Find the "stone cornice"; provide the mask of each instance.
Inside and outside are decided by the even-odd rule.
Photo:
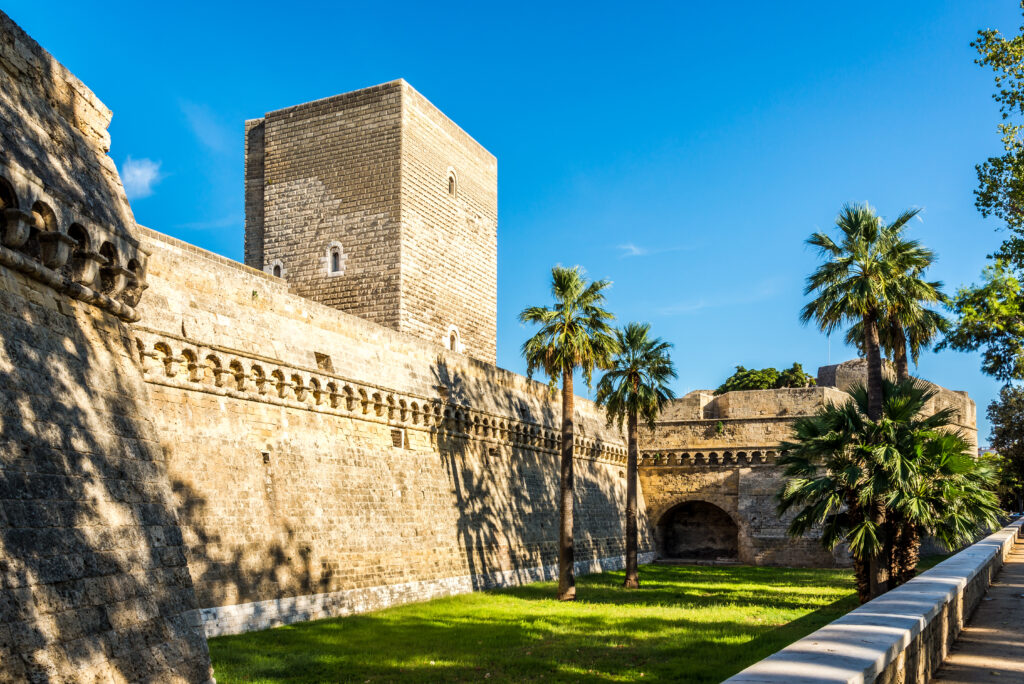
[[[499,447],[522,448],[553,454],[558,454],[561,437],[557,431],[539,423],[515,419],[468,406],[451,403],[442,398],[395,391],[380,385],[355,380],[327,371],[283,363],[270,357],[216,345],[203,345],[179,336],[135,325],[136,349],[145,381],[149,383],[248,401],[256,401],[292,409],[312,411],[404,429],[431,433],[434,439],[473,439]],[[587,438],[577,438],[575,458],[621,465],[627,460],[624,446]]]

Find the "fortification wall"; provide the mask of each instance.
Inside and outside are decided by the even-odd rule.
[[[210,634],[229,633],[303,619],[361,611],[412,600],[553,576],[557,559],[557,424],[560,411],[542,384],[290,294],[277,279],[146,230],[144,244],[150,251],[150,289],[140,308],[142,319],[135,329],[188,548],[189,565]],[[614,567],[622,562],[625,449],[618,433],[605,427],[602,412],[578,398],[577,553],[580,570]],[[641,514],[642,550],[653,547],[645,516]]]
[[[129,228],[133,222],[116,169],[107,155],[109,112],[89,90],[0,12],[0,257],[0,681],[209,681],[210,663],[160,448],[127,323],[138,316],[132,307],[140,291],[145,258]]]

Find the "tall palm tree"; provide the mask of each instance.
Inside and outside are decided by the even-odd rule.
[[[553,395],[560,377],[562,384],[562,402],[561,459],[559,501],[560,518],[558,599],[572,601],[575,597],[573,526],[574,372],[580,369],[587,384],[591,387],[594,368],[609,368],[613,355],[619,348],[610,322],[615,316],[604,308],[604,292],[611,284],[609,280],[588,281],[581,267],[556,266],[552,270],[552,295],[555,301],[551,307],[538,306],[525,308],[519,316],[521,322],[538,324],[542,328],[522,345],[522,353],[527,362],[528,378],[539,368],[548,376]]]
[[[926,304],[948,302],[947,297],[941,292],[942,282],[926,282],[917,275],[906,274],[903,278],[897,279],[889,291],[889,302],[883,316],[884,322],[879,327],[880,346],[894,363],[897,381],[909,379],[908,348],[910,357],[917,365],[921,350],[929,348],[949,326],[948,320],[937,311],[927,308]],[[845,340],[847,344],[855,346],[864,355],[864,330],[862,322],[858,321],[848,329]],[[931,250],[921,250],[929,255]]]
[[[869,395],[864,386],[852,388],[848,402],[823,406],[815,415],[796,420],[793,440],[782,444],[780,462],[788,479],[780,495],[779,513],[798,509],[789,526],[789,534],[799,537],[820,526],[822,543],[829,550],[846,541],[853,555],[858,590],[862,603],[909,579],[914,574],[922,535],[933,534],[951,548],[971,540],[979,527],[994,527],[999,503],[993,491],[994,478],[989,466],[970,457],[968,443],[951,429],[952,411],[947,409],[925,417],[921,411],[936,391],[925,383],[909,380],[897,383],[883,381],[883,412],[879,421],[868,419]],[[885,515],[876,516],[877,506],[885,507]]]
[[[617,422],[621,431],[624,418],[627,422],[627,495],[625,524],[626,530],[626,567],[624,588],[638,588],[637,472],[638,456],[638,419],[642,417],[650,429],[654,429],[656,418],[666,403],[675,396],[666,383],[677,376],[669,354],[670,344],[649,336],[650,324],[630,323],[616,333],[619,350],[614,359],[612,367],[603,376],[597,385],[596,404],[605,406],[609,425]]]
[[[930,254],[915,241],[903,239],[901,233],[918,210],[903,211],[891,224],[884,225],[873,209],[866,204],[846,204],[835,221],[840,234],[838,243],[822,232],[813,233],[806,243],[817,248],[826,261],[807,279],[805,294],[817,294],[803,309],[800,317],[804,323],[815,321],[822,331],[830,333],[840,324],[861,322],[863,330],[863,346],[868,363],[869,419],[878,420],[881,415],[882,391],[882,370],[879,325],[883,322],[887,307],[895,297],[897,283],[909,273],[919,273],[930,261]]]

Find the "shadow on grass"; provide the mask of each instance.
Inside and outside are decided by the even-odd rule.
[[[218,682],[425,681],[650,681],[717,682],[833,620],[857,605],[848,572],[757,568],[643,567],[643,589],[629,592],[620,588],[622,573],[608,573],[580,578],[580,600],[568,605],[553,600],[551,582],[461,596],[356,616],[315,622],[209,641]],[[791,573],[798,582],[817,572],[817,584],[789,586],[784,578]],[[770,583],[764,582],[773,572],[778,576]]]

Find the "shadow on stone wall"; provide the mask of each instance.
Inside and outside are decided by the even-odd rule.
[[[81,681],[108,677],[138,682],[172,672],[189,681],[206,681],[210,674],[206,643],[198,623],[197,605],[185,561],[176,515],[170,505],[164,464],[141,398],[145,392],[127,347],[127,328],[113,318],[84,306],[78,314],[66,301],[59,301],[60,311],[29,303],[6,288],[0,288],[0,503],[0,569],[4,587],[0,600],[0,661],[6,675],[38,682]],[[56,296],[38,285],[42,298]]]
[[[188,524],[188,534],[195,537],[187,541],[188,563],[200,605],[204,608],[238,604],[290,596],[315,594],[335,590],[333,569],[329,566],[314,568],[313,552],[308,543],[302,542],[293,527],[279,518],[275,522],[273,534],[281,540],[258,546],[227,537],[209,526],[195,523],[209,518],[206,498],[196,489],[179,478],[171,482],[181,519]]]
[[[474,589],[523,583],[542,579],[541,568],[558,563],[559,512],[557,507],[559,454],[525,447],[501,445],[459,435],[450,417],[436,439],[447,472],[458,511],[457,533]],[[614,469],[604,466],[590,467],[590,462],[580,460],[575,469],[575,502],[574,531],[577,562],[624,556],[624,482],[616,489]],[[546,403],[539,414],[523,400],[509,393],[494,392],[495,383],[467,380],[462,373],[448,365],[443,357],[438,357],[432,369],[436,386],[452,407],[467,406],[480,407],[497,402],[498,412],[526,421],[551,426],[559,424],[560,412],[553,400]]]

